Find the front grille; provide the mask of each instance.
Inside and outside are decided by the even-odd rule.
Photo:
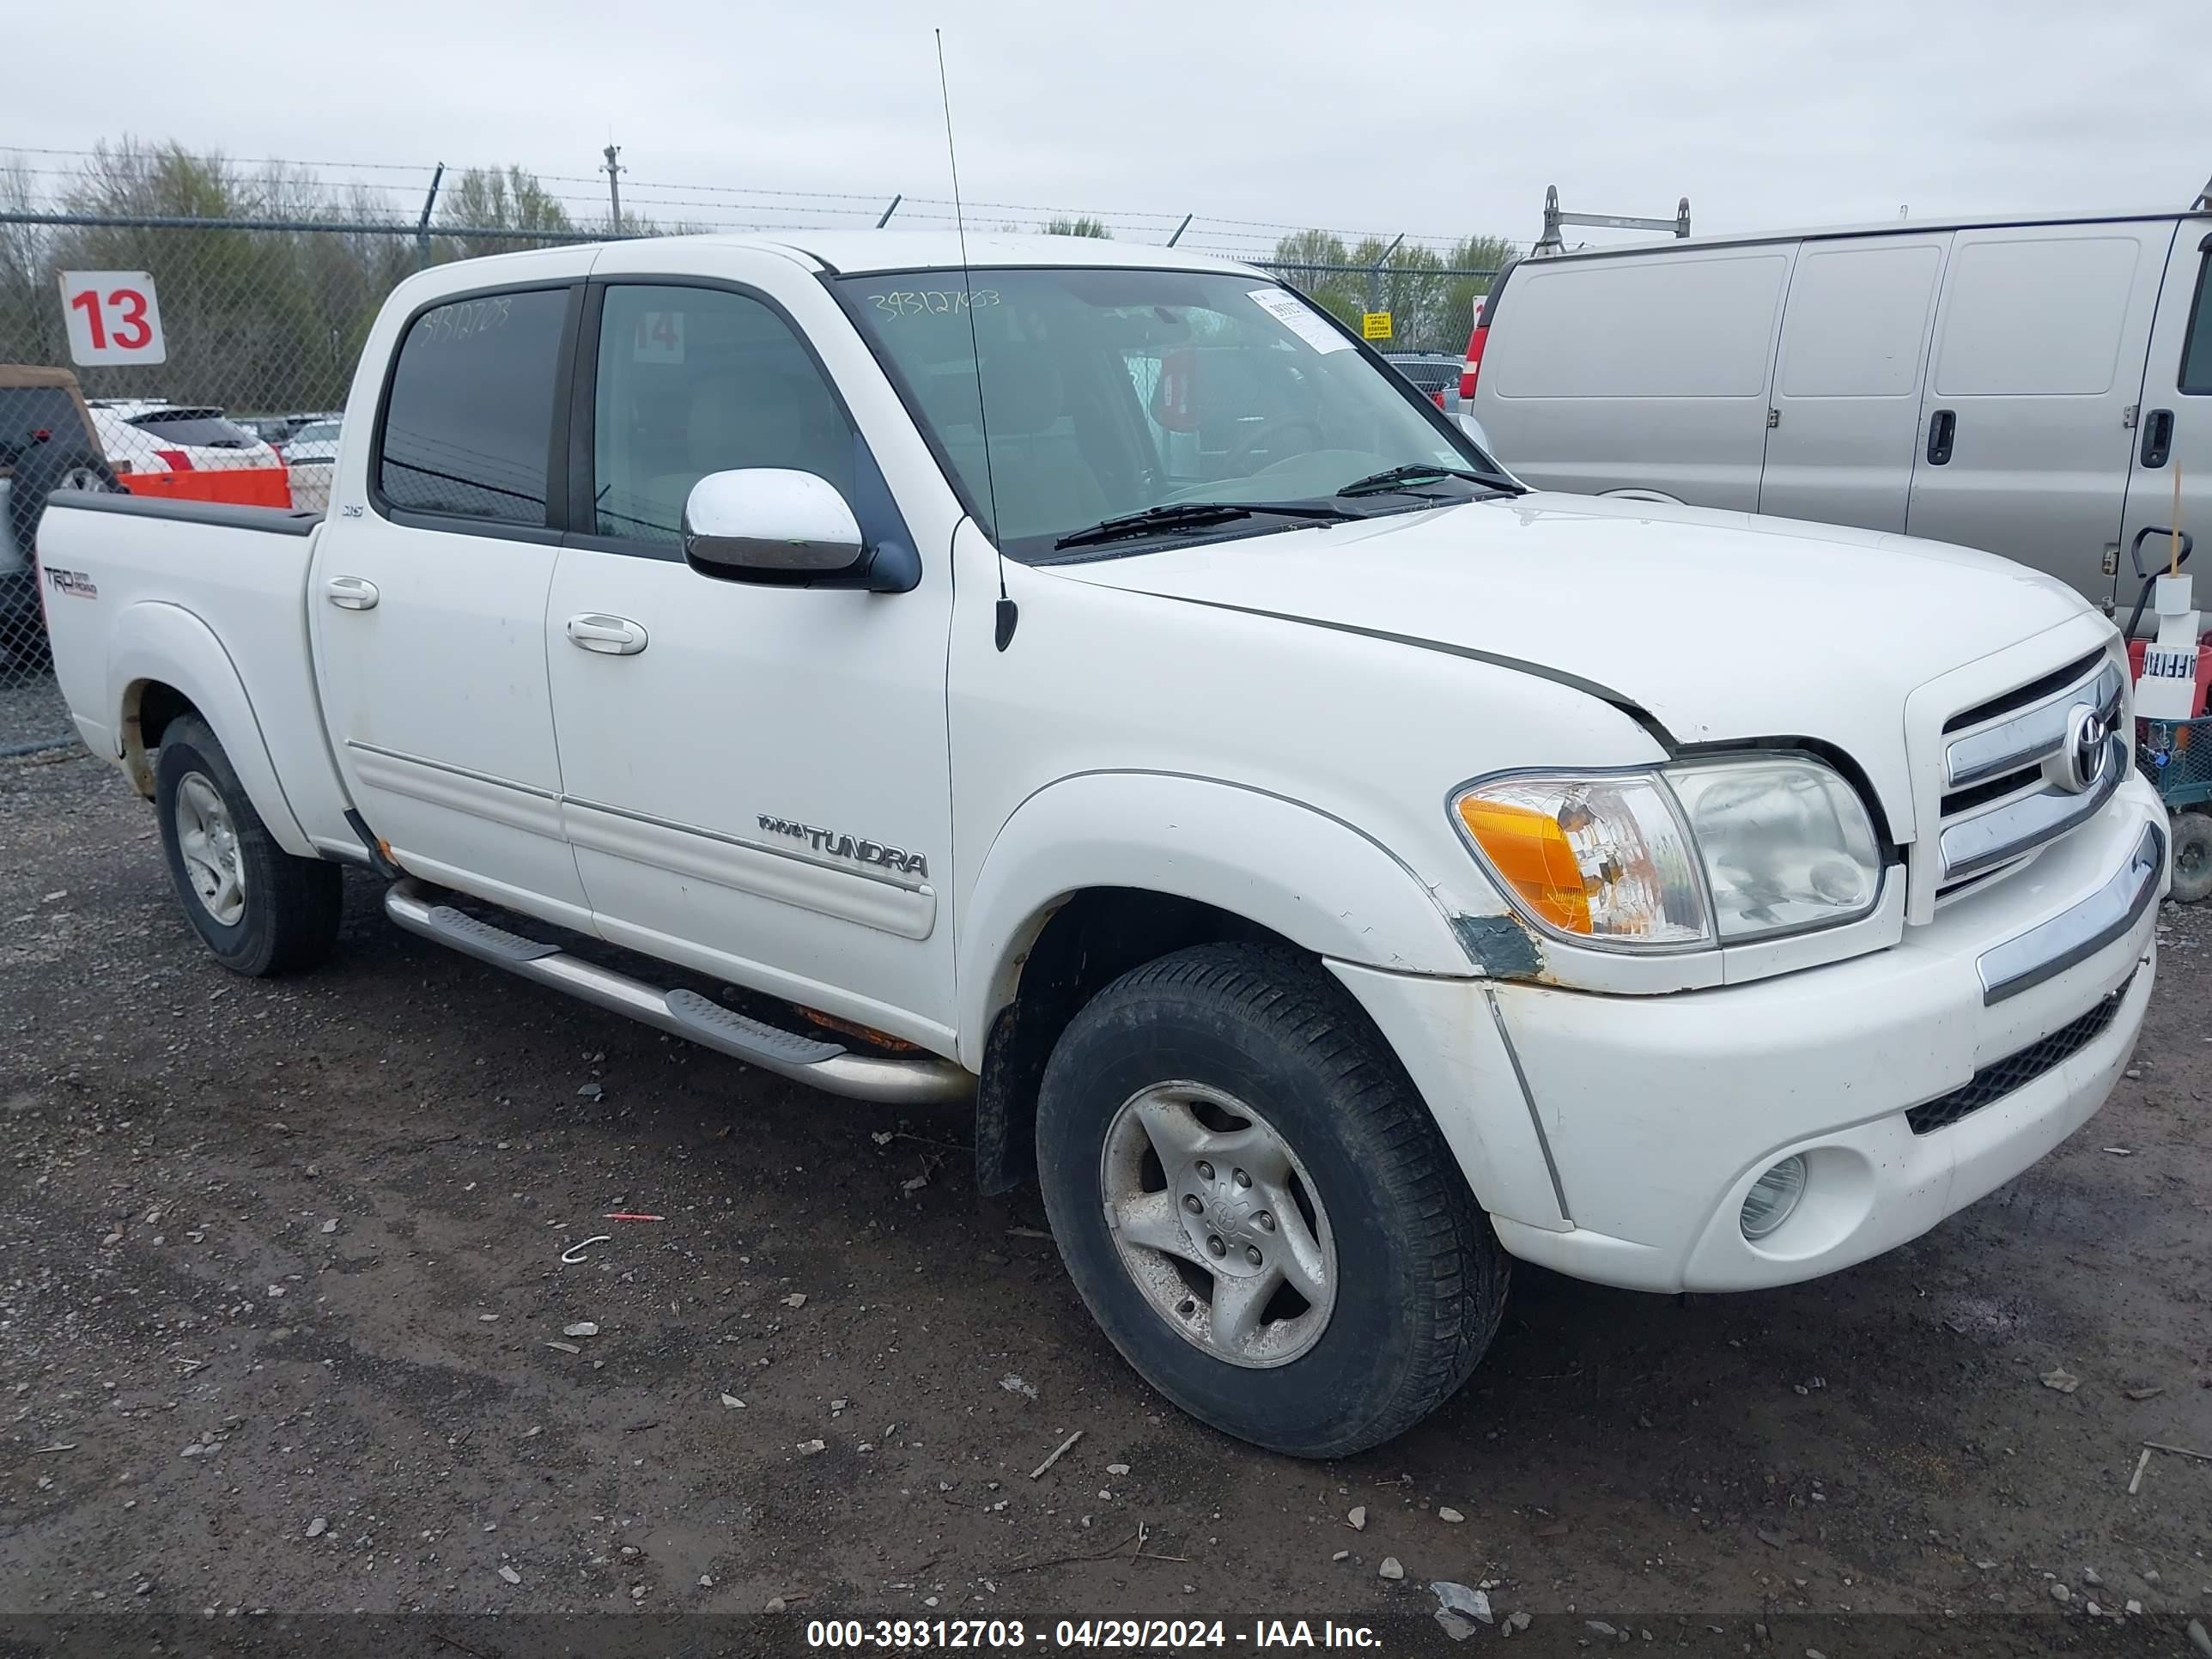
[[[2125,772],[2130,745],[2116,732],[2124,709],[2124,680],[2116,663],[2098,652],[1947,720],[1942,729],[1943,793],[1940,799],[1932,871],[1939,899],[1991,872],[2017,865],[2044,846],[2075,829],[2100,811]],[[2086,707],[2101,716],[2107,733],[2100,772],[2081,789],[2067,781],[2075,719]]]
[[[2130,980],[2081,1016],[2035,1042],[1978,1071],[1966,1085],[1907,1111],[1907,1121],[1914,1133],[1927,1134],[1948,1127],[2039,1078],[2093,1042],[2109,1028],[2133,980]]]

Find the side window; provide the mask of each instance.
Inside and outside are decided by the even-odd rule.
[[[679,540],[683,509],[693,483],[709,472],[753,467],[796,469],[823,477],[851,501],[855,468],[854,430],[816,363],[788,324],[768,305],[737,293],[706,289],[614,283],[605,292],[597,358],[593,485],[598,533],[673,545]]]
[[[382,494],[394,507],[533,527],[547,526],[548,463],[556,406],[555,385],[568,290],[556,289],[468,298],[434,308],[416,318],[400,347],[387,400],[377,476]]]
[[[2202,258],[2179,374],[2179,391],[2185,394],[2201,395],[2212,394],[2212,251]]]

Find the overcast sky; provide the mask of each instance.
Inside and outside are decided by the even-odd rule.
[[[660,181],[917,197],[948,195],[931,27],[944,27],[965,192],[970,202],[1175,214],[1443,236],[1474,230],[1533,237],[1547,183],[1569,209],[1662,216],[1686,192],[1699,228],[1723,230],[2004,210],[2185,204],[2212,175],[2212,74],[2205,0],[1848,0],[1848,3],[1449,0],[1116,0],[1103,5],[831,0],[764,6],[745,0],[378,0],[376,4],[109,7],[94,29],[69,5],[12,6],[0,145],[79,148],[125,133],[253,157],[416,163],[507,163],[586,178],[611,132],[647,212]]]

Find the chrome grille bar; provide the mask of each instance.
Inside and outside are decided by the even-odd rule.
[[[1946,749],[1946,786],[1954,790],[2034,764],[2063,748],[2072,709],[2087,701],[2109,720],[2118,715],[2124,685],[2118,666],[2107,660],[2094,675],[1993,726],[1952,742]]]
[[[1950,823],[1942,830],[1939,843],[1942,881],[1954,881],[2010,860],[2072,830],[2100,811],[2115,793],[2129,766],[2126,740],[2116,734],[2107,739],[2106,758],[2094,785],[2077,794],[2051,785]]]

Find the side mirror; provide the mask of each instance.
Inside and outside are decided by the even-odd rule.
[[[799,584],[842,577],[866,579],[868,557],[853,508],[833,485],[815,473],[787,469],[750,468],[708,473],[691,486],[682,516],[682,542],[687,559],[735,579]]]

